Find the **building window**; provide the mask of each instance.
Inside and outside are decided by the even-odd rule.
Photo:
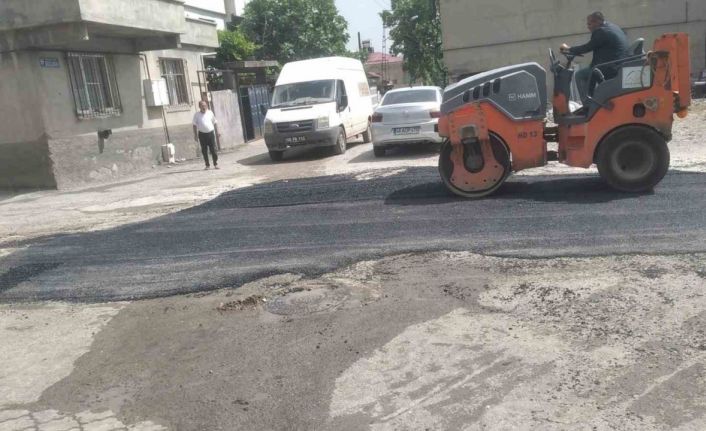
[[[160,65],[162,73],[162,77],[166,80],[170,104],[171,106],[186,105],[190,105],[190,101],[188,88],[185,70],[184,61],[180,59],[160,59]]]
[[[82,119],[100,118],[121,115],[121,104],[112,59],[108,56],[100,54],[76,53],[69,53],[67,58],[71,85],[78,117]]]

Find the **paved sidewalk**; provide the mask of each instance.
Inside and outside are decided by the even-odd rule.
[[[287,152],[285,160],[277,163],[271,162],[263,140],[250,143],[234,151],[219,154],[219,170],[203,170],[203,160],[194,160],[174,165],[158,166],[148,174],[118,182],[62,191],[50,190],[16,193],[0,192],[0,258],[28,240],[54,235],[107,229],[128,223],[139,222],[194,206],[214,198],[224,192],[263,182],[346,173],[366,172],[400,167],[436,165],[438,153],[429,148],[415,148],[383,160],[376,159],[372,153],[372,145],[356,141],[350,142],[346,154],[336,157],[327,149],[294,149]]]
[[[212,198],[225,191],[247,186],[262,178],[255,177],[255,169],[237,162],[262,153],[264,145],[263,141],[256,141],[234,151],[220,154],[220,170],[203,171],[203,161],[196,160],[170,165],[158,166],[150,173],[123,181],[66,191],[46,190],[16,193],[0,193],[0,258],[3,245],[16,245],[27,239],[56,234],[105,229],[126,223],[140,221],[195,205]]]

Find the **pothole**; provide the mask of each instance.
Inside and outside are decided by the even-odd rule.
[[[350,292],[345,289],[328,286],[323,287],[314,287],[295,289],[284,295],[267,302],[265,308],[268,312],[279,315],[305,315],[328,311],[334,311],[353,304],[346,304],[351,298]]]
[[[381,283],[378,276],[374,275],[374,262],[364,261],[314,279],[303,279],[301,275],[289,274],[270,277],[242,286],[231,299],[220,303],[215,309],[220,312],[235,312],[261,309],[272,314],[281,316],[304,315],[361,307],[378,300],[381,296]],[[231,298],[231,291],[224,296]]]

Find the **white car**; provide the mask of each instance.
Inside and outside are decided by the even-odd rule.
[[[373,115],[372,120],[372,132],[374,153],[376,157],[383,157],[387,148],[409,144],[423,143],[438,144],[444,142],[438,133],[438,120],[441,115],[440,110],[442,99],[442,89],[438,87],[414,87],[410,88],[392,90],[386,93]]]

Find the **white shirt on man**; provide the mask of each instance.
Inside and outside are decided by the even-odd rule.
[[[196,126],[198,131],[202,133],[211,133],[215,130],[215,126],[217,123],[216,119],[212,111],[208,110],[203,114],[200,110],[194,114],[193,121],[193,125]]]

